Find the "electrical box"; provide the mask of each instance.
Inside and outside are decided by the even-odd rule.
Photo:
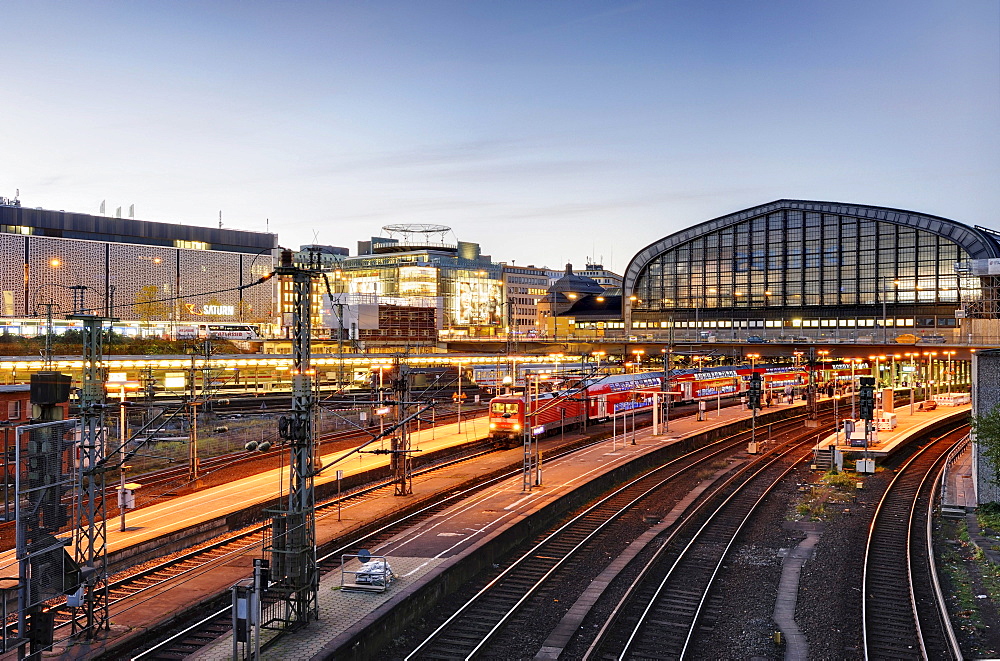
[[[39,372],[31,375],[30,386],[30,401],[34,404],[45,406],[68,402],[71,380],[71,376],[55,372]]]

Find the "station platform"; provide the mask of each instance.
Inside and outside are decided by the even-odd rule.
[[[838,451],[845,453],[859,453],[866,452],[875,459],[886,459],[908,442],[910,437],[926,428],[937,424],[946,418],[967,416],[972,405],[966,405],[943,407],[925,411],[914,407],[913,413],[908,405],[894,408],[896,427],[892,429],[882,429],[872,433],[872,438],[867,447],[848,444],[842,430],[836,434],[831,434],[818,441],[813,448],[815,452],[828,452],[835,446]],[[858,428],[856,434],[862,435],[863,421],[856,421]]]
[[[977,506],[975,489],[974,485],[972,460],[973,456],[971,443],[946,467],[944,483],[942,486],[941,499],[942,506],[967,511],[973,511]]]
[[[373,556],[385,556],[397,578],[382,592],[360,592],[341,589],[342,572],[334,572],[322,577],[319,592],[319,620],[272,643],[261,656],[265,659],[327,659],[339,648],[370,637],[361,635],[390,611],[410,601],[418,602],[420,593],[433,590],[445,572],[458,571],[464,576],[473,576],[498,553],[513,529],[533,515],[540,514],[570,494],[597,483],[615,469],[697,435],[727,427],[750,416],[740,405],[709,412],[701,423],[693,415],[670,421],[669,430],[655,437],[649,427],[637,429],[633,445],[631,428],[625,438],[609,439],[559,459],[545,460],[546,446],[551,447],[557,439],[544,440],[539,444],[543,455],[543,484],[525,492],[521,475],[503,481],[402,532],[383,545],[369,550]],[[349,516],[361,519],[396,508],[400,499],[387,496],[357,505]],[[193,655],[192,659],[221,661],[232,657],[232,637],[227,635]],[[440,476],[426,480],[414,478],[412,498],[433,498],[440,486]],[[489,470],[477,460],[477,466],[456,467],[445,472],[465,473]],[[513,452],[519,465],[522,449],[506,452],[508,465]]]
[[[320,620],[292,636],[286,636],[268,648],[263,658],[323,658],[347,640],[362,638],[360,632],[416,593],[429,589],[445,572],[460,566],[467,576],[479,571],[474,562],[490,562],[492,545],[502,544],[512,529],[579,489],[600,487],[600,480],[630,461],[656,461],[656,453],[687,439],[745,421],[751,414],[739,405],[706,412],[703,422],[691,416],[670,420],[669,429],[654,437],[650,428],[641,428],[623,438],[620,427],[617,436],[560,459],[547,460],[546,453],[561,443],[558,436],[539,441],[543,462],[543,484],[524,492],[521,475],[502,482],[376,548],[368,549],[374,556],[386,556],[397,579],[383,592],[350,592],[342,590],[340,571],[323,578],[319,593]],[[155,543],[161,537],[223,520],[256,503],[266,503],[277,495],[288,468],[270,471],[128,513],[126,532],[119,532],[111,520],[108,527],[108,551]],[[252,554],[225,561],[178,586],[147,592],[112,608],[109,638],[56,651],[53,658],[90,658],[111,651],[118,656],[129,649],[129,637],[167,622],[191,622],[187,609],[208,596],[224,592],[236,582],[251,575]],[[332,515],[317,516],[317,545],[344,537],[391,513],[435,502],[438,494],[472,484],[482,476],[520,467],[523,449],[515,448],[413,479],[411,496],[397,497],[390,495],[358,499]],[[426,451],[483,439],[488,432],[486,418],[464,421],[460,432],[454,423],[413,434],[413,445]],[[387,455],[355,454],[325,471],[316,484],[335,480],[336,469],[350,475],[386,467]],[[232,637],[217,640],[192,658],[229,659],[232,653]],[[762,414],[805,408],[803,402],[765,408]],[[17,572],[12,551],[0,558],[0,567]],[[323,457],[324,464],[345,454],[337,451]],[[583,437],[566,433],[566,442]]]

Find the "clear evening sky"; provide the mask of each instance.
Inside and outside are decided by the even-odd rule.
[[[672,232],[715,216],[785,197],[880,205],[913,210],[1000,229],[1000,4],[996,0],[595,2],[582,0],[351,2],[54,2],[0,1],[4,31],[0,57],[0,196],[19,194],[25,206],[95,213],[106,198],[109,215],[134,203],[140,219],[215,226],[221,209],[225,227],[278,231],[280,244],[291,247],[315,241],[352,248],[390,223],[438,223],[452,226],[458,239],[478,242],[494,259],[559,267],[593,257],[620,271],[640,248]]]

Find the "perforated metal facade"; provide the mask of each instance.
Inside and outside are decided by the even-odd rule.
[[[83,310],[88,313],[109,314],[127,321],[244,321],[258,323],[268,322],[272,316],[274,284],[269,282],[242,290],[237,287],[252,283],[273,269],[273,257],[269,254],[255,256],[217,251],[176,249],[38,237],[12,237],[0,235],[0,247],[11,246],[8,255],[23,255],[27,244],[27,266],[9,258],[0,278],[0,317],[29,317],[44,314],[43,303],[55,302],[54,315],[65,315],[74,311],[74,287],[82,286]],[[204,306],[220,306],[227,309],[226,314],[204,314]]]
[[[271,249],[277,241],[273,234],[202,228],[9,207],[0,208],[0,251],[6,257],[0,271],[0,320],[44,316],[44,303],[55,303],[53,313],[58,317],[73,313],[82,296],[82,310],[87,313],[110,314],[125,321],[238,321],[256,323],[272,323],[274,315],[275,286],[274,281],[239,290],[274,270]],[[90,240],[80,237],[108,238],[113,240]]]

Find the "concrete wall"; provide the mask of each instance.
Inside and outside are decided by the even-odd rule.
[[[973,415],[981,415],[987,413],[1000,404],[1000,350],[994,349],[974,353],[973,364],[973,372],[972,407]],[[996,471],[979,452],[978,446],[973,443],[973,470],[976,487],[977,503],[1000,502],[1000,488],[994,483],[997,477]]]

